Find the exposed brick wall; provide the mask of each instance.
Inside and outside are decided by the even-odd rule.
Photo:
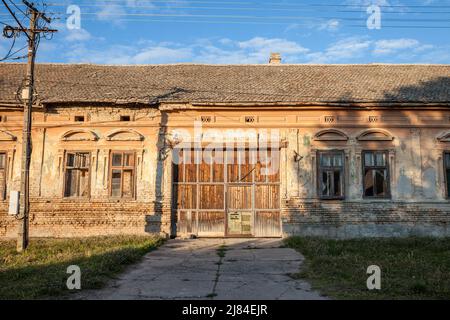
[[[336,238],[373,237],[418,236],[450,236],[450,204],[446,203],[428,202],[416,203],[385,201],[380,202],[372,201],[353,201],[334,202],[305,201],[298,198],[292,198],[284,203],[284,207],[282,212],[283,230],[285,236],[290,235],[326,236]]]
[[[31,201],[30,226],[30,237],[76,237],[106,235],[133,234],[160,233],[161,229],[160,218],[154,215],[154,203],[130,202],[85,202],[51,201]],[[7,215],[7,205],[3,202],[0,206],[0,237],[11,238],[16,237],[17,233],[17,222],[15,218]]]

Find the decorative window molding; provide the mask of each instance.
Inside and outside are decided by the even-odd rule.
[[[336,123],[336,119],[337,120],[335,116],[324,116],[324,123],[331,124]]]
[[[138,132],[132,129],[119,129],[113,131],[106,135],[106,140],[109,141],[142,141],[144,140],[144,136]]]
[[[376,123],[379,122],[380,119],[379,116],[369,116],[368,118],[368,122],[372,123]]]
[[[17,139],[18,138],[11,133],[7,131],[1,130],[0,131],[0,141],[16,141]]]
[[[63,141],[97,141],[99,138],[95,132],[88,130],[78,129],[76,130],[70,130],[63,134],[60,140]]]
[[[442,133],[436,138],[438,142],[450,142],[450,131],[447,131]]]
[[[326,129],[318,132],[317,132],[313,138],[314,141],[347,141],[349,138],[346,134],[341,131],[334,129]]]
[[[367,129],[358,134],[356,139],[359,141],[392,141],[394,138],[391,133],[386,130],[382,129]]]
[[[255,123],[256,121],[256,117],[254,116],[245,116],[244,121],[246,123]]]
[[[201,116],[201,122],[204,123],[211,123],[212,121],[212,117],[210,116],[203,115],[205,116]]]

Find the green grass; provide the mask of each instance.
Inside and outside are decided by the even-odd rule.
[[[329,297],[341,299],[450,299],[450,238],[444,239],[424,238],[388,239],[329,240],[331,239],[291,237],[285,240],[285,245],[297,250],[305,256],[306,260],[300,272],[292,276],[305,279],[311,282],[314,289]],[[368,276],[366,272],[369,265],[378,265],[381,269],[381,290],[368,291],[366,284]]]
[[[81,289],[97,289],[105,285],[107,281],[122,271],[128,265],[138,261],[143,255],[163,243],[161,238],[146,236],[116,236],[112,237],[97,237],[77,239],[32,239],[29,248],[23,253],[17,253],[15,241],[0,241],[0,299],[27,299],[66,298],[68,294],[81,291],[79,290],[67,290],[66,282],[69,275],[66,271],[69,265],[78,265],[81,270]]]
[[[216,251],[218,256],[221,258],[223,258],[225,256],[227,249],[226,245],[221,245]]]

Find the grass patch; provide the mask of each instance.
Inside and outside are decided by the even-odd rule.
[[[79,292],[81,290],[67,290],[66,282],[69,275],[66,271],[69,265],[78,265],[81,270],[81,289],[98,289],[105,285],[107,281],[125,269],[127,265],[136,262],[145,254],[163,243],[162,238],[146,236],[116,236],[112,237],[100,237],[69,239],[32,239],[29,248],[23,253],[16,253],[16,243],[12,241],[0,241],[0,299],[42,299],[56,297],[63,298],[67,294]]]
[[[225,257],[225,252],[226,254],[227,249],[226,245],[222,245],[215,251],[217,251],[217,255],[221,258]]]
[[[313,288],[330,297],[341,299],[450,299],[450,239],[424,238],[380,239],[335,240],[309,237],[292,237],[285,240],[285,245],[297,250],[305,256],[306,260],[302,268],[301,272],[291,276],[306,279],[311,282]],[[366,272],[369,265],[378,265],[381,269],[381,290],[368,291],[366,281],[369,276]]]

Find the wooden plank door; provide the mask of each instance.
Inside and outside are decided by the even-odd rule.
[[[260,162],[252,165],[250,158],[249,149],[234,152],[232,163],[220,164],[210,164],[203,162],[199,164],[194,164],[194,150],[187,155],[183,155],[183,164],[174,167],[174,200],[177,213],[177,234],[194,234],[199,236],[260,237],[281,237],[280,202],[280,184],[279,173],[270,176],[261,174],[262,166]]]
[[[246,184],[244,185],[227,185],[227,208],[226,212],[227,216],[227,236],[252,236],[253,222],[253,186]]]

